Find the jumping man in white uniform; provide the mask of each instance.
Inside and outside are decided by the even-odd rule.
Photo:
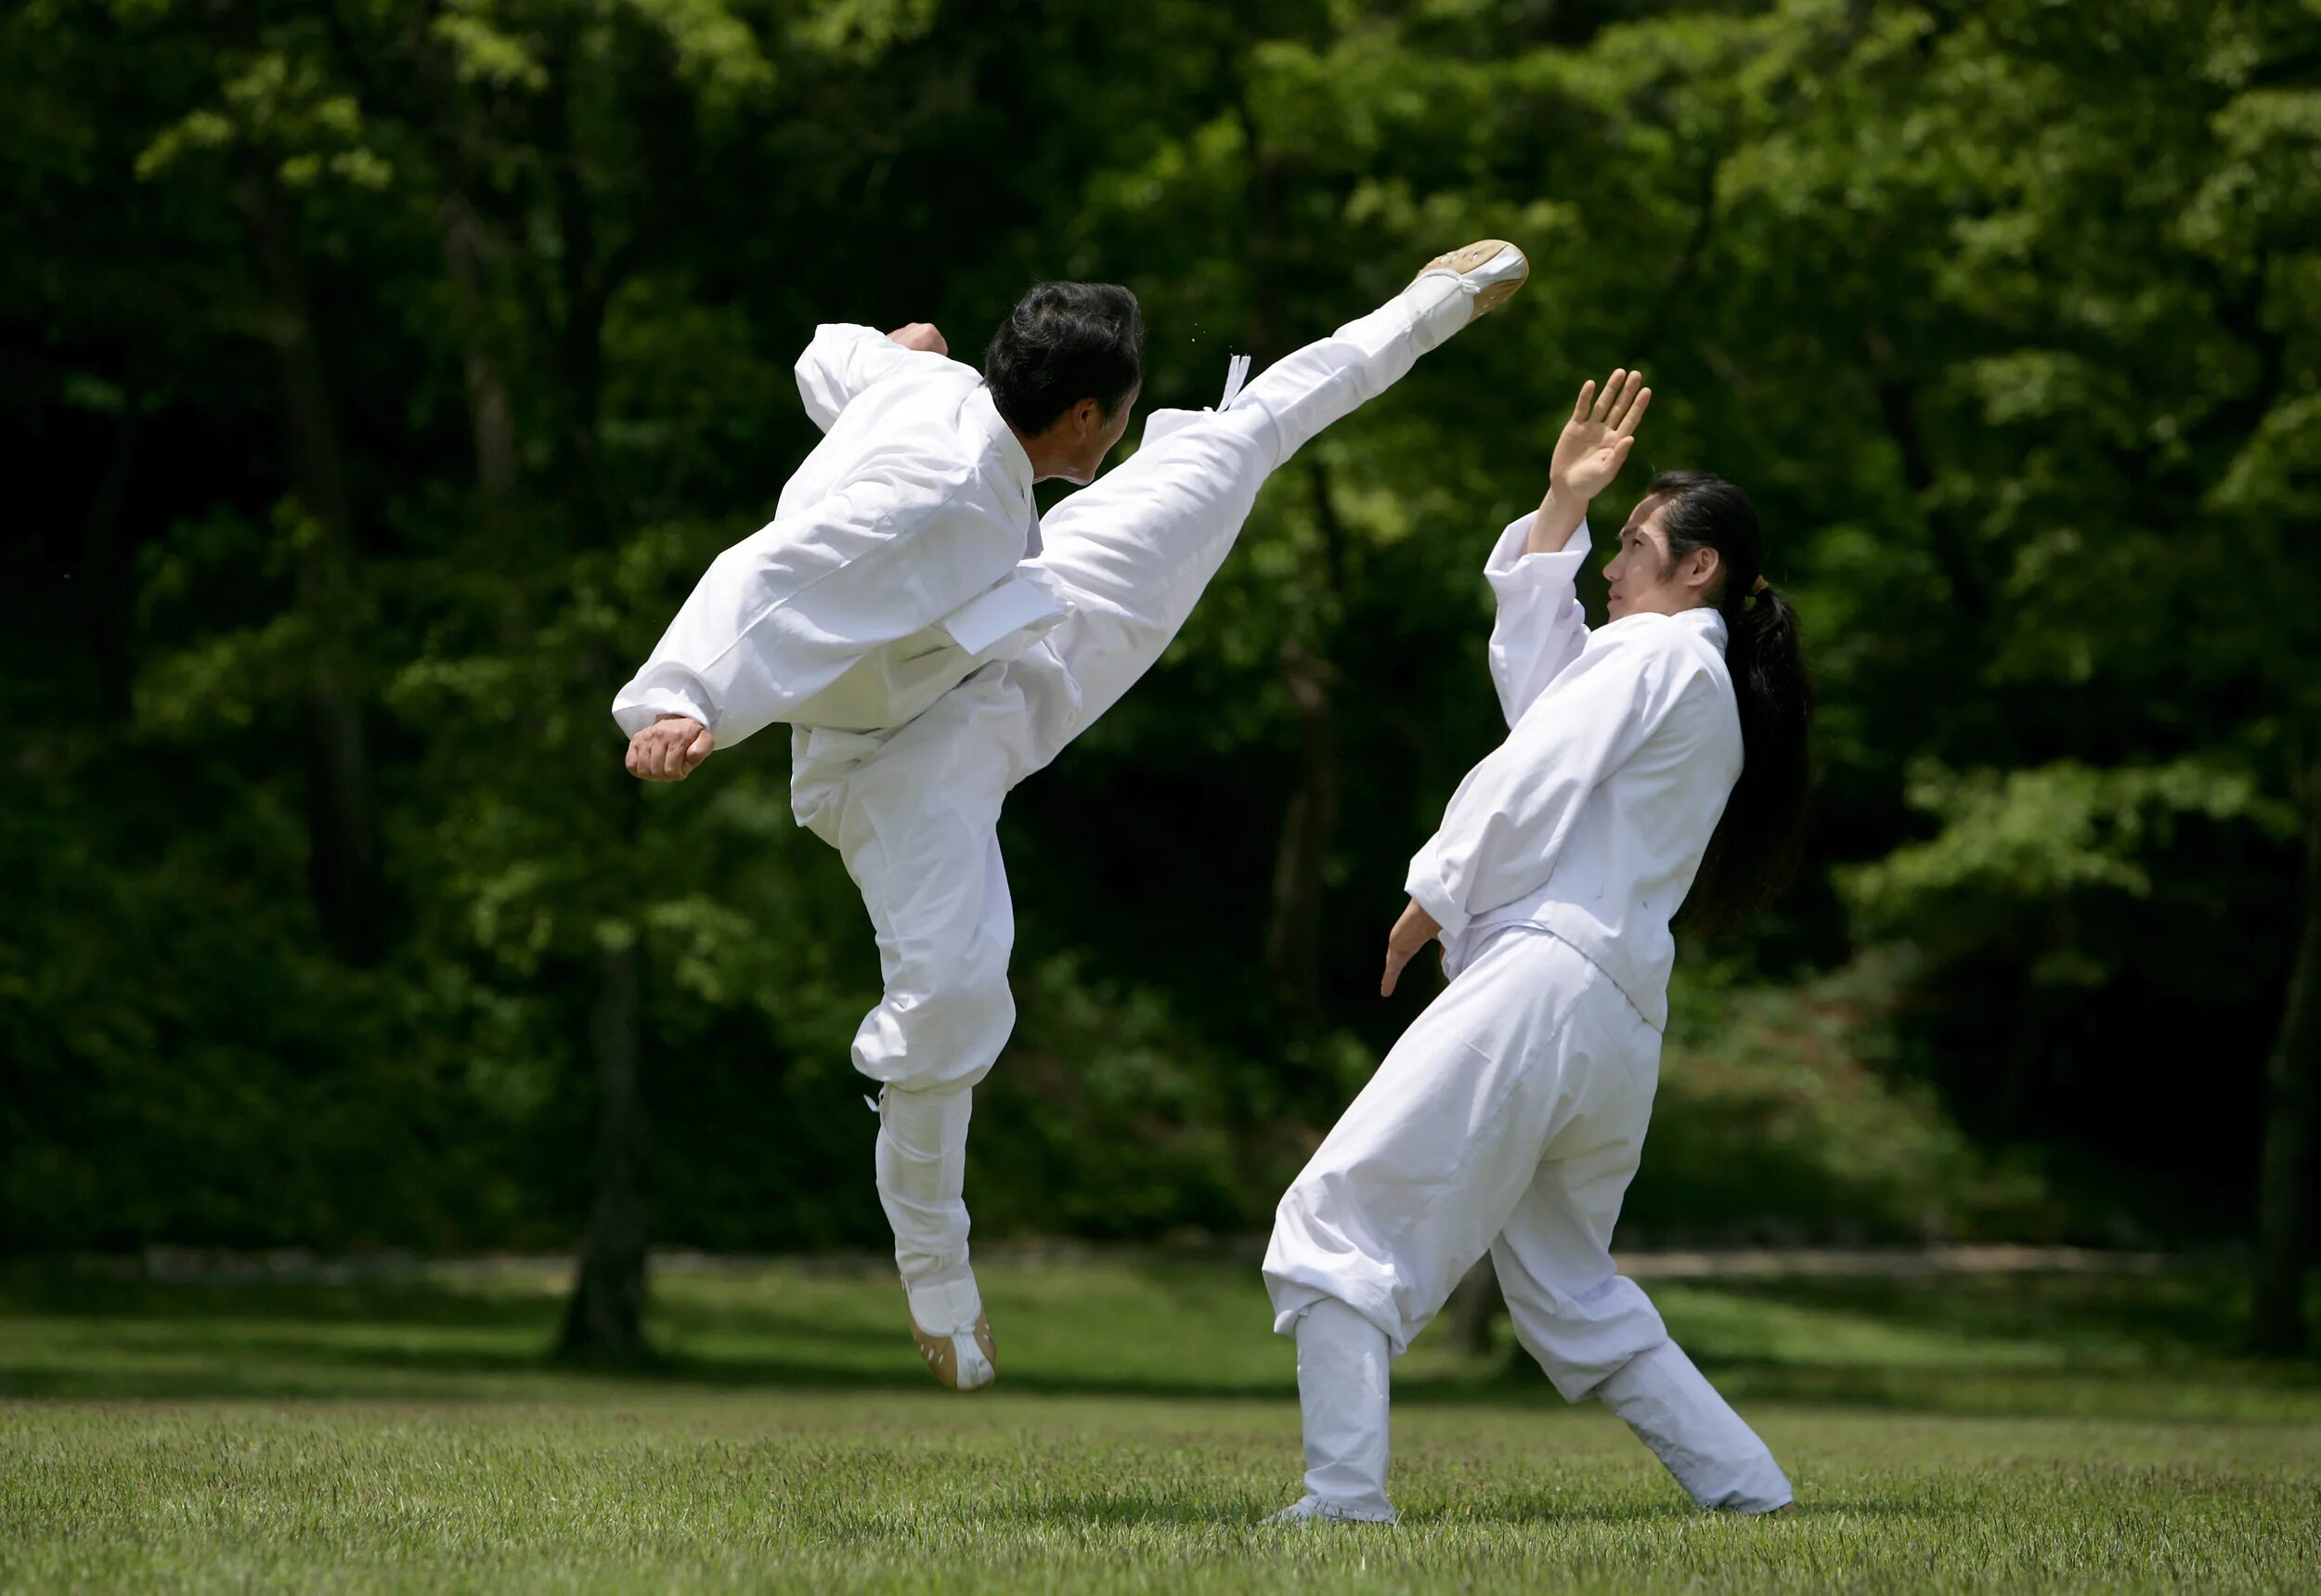
[[[1498,602],[1488,662],[1510,735],[1467,776],[1407,874],[1408,905],[1390,935],[1381,991],[1429,941],[1440,939],[1450,983],[1406,1032],[1282,1199],[1263,1269],[1281,1332],[1296,1337],[1306,1464],[1303,1497],[1276,1519],[1394,1520],[1387,1486],[1389,1368],[1488,1250],[1522,1342],[1567,1400],[1599,1397],[1634,1429],[1701,1506],[1767,1514],[1789,1508],[1792,1489],[1769,1450],[1679,1349],[1641,1290],[1615,1272],[1608,1243],[1650,1120],[1674,948],[1669,921],[1690,890],[1712,918],[1727,919],[1770,896],[1793,862],[1805,791],[1809,694],[1799,659],[1796,611],[1759,577],[1763,548],[1756,512],[1739,487],[1703,473],[1669,473],[1653,481],[1621,532],[1609,566],[1611,624],[1589,630],[1573,587],[1588,550],[1585,508],[1616,475],[1651,397],[1636,374],[1615,371],[1600,395],[1587,383],[1555,448],[1542,506],[1501,533],[1485,568]]]
[[[1030,488],[1043,475],[1088,482],[1124,429],[1142,378],[1134,296],[1109,285],[1046,284],[1031,292],[991,344],[984,373],[944,358],[934,329],[822,328],[797,368],[802,395],[828,435],[784,492],[775,522],[718,559],[615,707],[637,776],[681,780],[710,754],[776,720],[793,725],[793,813],[839,851],[869,910],[881,954],[884,995],[857,1031],[852,1062],[881,1086],[875,1170],[921,1356],[946,1387],[975,1391],[995,1378],[995,1348],[970,1265],[963,1176],[972,1090],[995,1062],[1015,1020],[1005,973],[1015,928],[995,825],[1007,792],[1095,720],[1160,655],[1233,544],[1264,480],[1311,437],[1401,378],[1415,361],[1519,288],[1528,268],[1514,246],[1488,240],[1436,259],[1387,305],[1278,363],[1211,411],[1154,413],[1133,459],[1037,521]]]

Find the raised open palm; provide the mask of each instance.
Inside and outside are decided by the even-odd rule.
[[[1589,500],[1611,484],[1633,446],[1634,433],[1651,401],[1651,389],[1643,387],[1640,371],[1615,370],[1599,391],[1592,380],[1584,383],[1550,459],[1550,484],[1556,490]]]

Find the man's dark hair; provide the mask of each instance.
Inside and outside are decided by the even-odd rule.
[[[1144,329],[1135,295],[1117,284],[1045,281],[1030,289],[994,334],[985,353],[984,375],[1001,416],[1026,435],[1042,434],[1079,400],[1094,397],[1109,420],[1140,385]]]

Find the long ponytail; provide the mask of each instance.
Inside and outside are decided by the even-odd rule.
[[[1814,695],[1802,654],[1798,614],[1783,594],[1761,581],[1762,537],[1755,507],[1739,487],[1705,472],[1671,472],[1653,480],[1647,497],[1666,500],[1657,513],[1673,559],[1703,547],[1717,550],[1724,578],[1718,606],[1727,624],[1726,663],[1734,687],[1744,746],[1744,766],[1707,848],[1684,910],[1689,920],[1714,928],[1734,928],[1775,899],[1795,873],[1804,838],[1810,775],[1809,739]]]

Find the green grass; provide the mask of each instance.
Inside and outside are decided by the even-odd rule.
[[[1567,1408],[1517,1358],[1458,1355],[1428,1337],[1397,1369],[1395,1487],[1402,1526],[1264,1531],[1252,1521],[1293,1496],[1298,1465],[1291,1349],[1271,1334],[1251,1269],[1213,1265],[1106,1263],[985,1271],[1005,1369],[1002,1391],[970,1400],[941,1394],[916,1367],[892,1285],[874,1273],[802,1266],[662,1280],[655,1332],[667,1357],[645,1374],[577,1374],[541,1361],[563,1281],[546,1274],[366,1287],[167,1287],[22,1271],[0,1275],[0,1590],[1250,1590],[2315,1589],[2321,1569],[2321,1369],[2236,1357],[2239,1293],[2225,1277],[1820,1281],[1656,1291],[1672,1328],[1765,1433],[1800,1488],[1800,1515],[1770,1523],[1697,1515],[1626,1431],[1593,1406]]]

